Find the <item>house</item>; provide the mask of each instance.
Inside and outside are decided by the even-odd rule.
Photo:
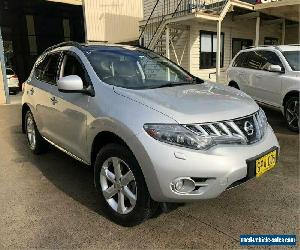
[[[140,23],[140,42],[143,46],[153,50],[167,57],[195,75],[204,79],[226,83],[226,69],[237,52],[243,48],[251,46],[285,44],[300,44],[299,29],[300,5],[300,0],[191,0],[144,0],[144,18]]]

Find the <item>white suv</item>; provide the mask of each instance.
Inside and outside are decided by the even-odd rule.
[[[218,84],[207,83],[193,76],[170,61],[148,50],[128,46],[110,45],[87,46],[74,43],[65,43],[49,49],[38,59],[24,87],[22,114],[23,129],[27,136],[29,147],[34,153],[39,154],[45,151],[49,143],[75,158],[94,168],[94,182],[104,211],[117,223],[128,226],[139,223],[151,216],[161,202],[183,202],[217,197],[224,191],[262,174],[274,167],[278,158],[279,146],[276,138],[263,112],[249,96],[237,90]]]
[[[300,79],[300,45],[284,45],[280,46],[263,46],[240,51],[234,58],[227,71],[227,77],[229,86],[234,87],[243,91],[248,94],[260,103],[279,109],[282,111],[287,122],[289,129],[296,132],[299,132],[299,101]]]

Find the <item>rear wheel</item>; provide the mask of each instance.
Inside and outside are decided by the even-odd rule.
[[[25,130],[29,147],[33,153],[38,154],[44,153],[48,148],[48,143],[43,139],[38,130],[32,114],[30,110],[29,109],[26,113],[25,118]]]
[[[118,224],[125,226],[133,226],[139,224],[147,219],[152,215],[155,203],[150,196],[142,173],[139,164],[130,150],[124,146],[116,144],[110,144],[103,147],[99,152],[96,159],[94,169],[95,167],[94,177],[95,185],[98,192],[102,207],[109,218]]]
[[[284,110],[285,118],[289,129],[295,132],[299,132],[299,96],[295,96],[290,98],[289,98],[285,105]]]

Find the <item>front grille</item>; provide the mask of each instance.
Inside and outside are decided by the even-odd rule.
[[[239,142],[243,142],[243,144],[252,144],[260,140],[264,135],[267,122],[264,114],[262,110],[248,116],[231,120],[211,123],[195,124],[189,125],[185,125],[185,127],[197,134],[201,136],[209,136],[215,138],[215,140],[222,139],[222,143],[234,143],[234,141]]]

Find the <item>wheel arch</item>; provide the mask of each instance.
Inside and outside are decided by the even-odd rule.
[[[282,104],[284,108],[286,104],[286,103],[289,99],[289,98],[297,96],[299,96],[300,92],[297,90],[293,90],[289,92],[284,96]]]
[[[118,135],[112,132],[108,131],[100,131],[95,137],[92,144],[90,159],[91,166],[93,166],[94,163],[96,159],[98,153],[101,148],[110,143],[117,143],[126,147],[133,153],[132,151],[125,141]]]
[[[233,87],[234,87],[240,90],[240,88],[237,82],[233,80],[231,80],[228,84],[228,86]]]

